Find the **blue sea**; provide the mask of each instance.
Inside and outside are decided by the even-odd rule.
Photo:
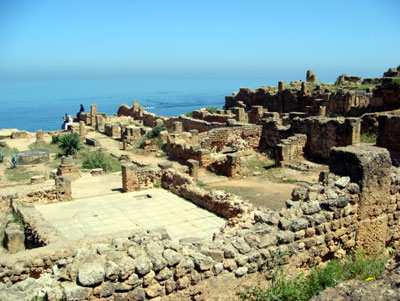
[[[120,105],[125,104],[131,106],[134,99],[138,99],[141,106],[148,106],[147,111],[166,116],[177,116],[202,107],[215,106],[222,108],[224,104],[225,96],[237,91],[242,87],[249,87],[255,89],[263,85],[277,84],[277,83],[260,79],[245,79],[131,79],[61,80],[57,79],[51,80],[0,80],[0,129],[7,128],[15,128],[34,132],[39,129],[46,131],[60,130],[65,113],[75,115],[82,103],[86,112],[90,111],[90,104],[97,104],[98,112],[103,112],[112,115],[116,114]]]

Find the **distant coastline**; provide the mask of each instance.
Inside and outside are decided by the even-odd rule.
[[[79,109],[79,105],[83,104],[88,111],[91,104],[97,104],[100,111],[112,115],[116,113],[120,105],[124,103],[131,104],[133,99],[138,99],[143,106],[150,112],[165,116],[177,116],[201,107],[214,106],[222,107],[224,103],[224,97],[244,86],[248,86],[252,88],[257,88],[263,85],[277,84],[277,82],[266,81],[261,79],[245,80],[230,80],[226,79],[216,80],[201,79],[197,80],[189,79],[164,80],[66,80],[0,81],[0,102],[2,106],[0,113],[0,129],[11,128],[33,132],[39,129],[46,131],[61,130],[62,118],[65,113],[75,115]]]

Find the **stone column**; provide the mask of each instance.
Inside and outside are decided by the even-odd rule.
[[[278,92],[282,92],[286,87],[286,82],[284,81],[279,81],[278,84]]]
[[[181,133],[183,129],[182,126],[182,122],[177,121],[173,123],[173,132],[177,133]]]
[[[189,172],[190,176],[194,178],[195,182],[196,181],[198,180],[198,176],[199,166],[200,166],[199,161],[191,159],[187,160],[187,161],[189,168]]]
[[[69,176],[67,175],[63,175],[61,176],[57,176],[55,179],[55,183],[57,191],[57,198],[60,202],[67,201],[71,201],[72,199],[71,180]]]
[[[356,144],[360,143],[361,120],[360,118],[359,118],[346,118],[345,121],[345,129],[346,141],[348,145]]]
[[[227,155],[227,163],[229,167],[228,174],[228,176],[234,178],[232,179],[236,179],[241,178],[242,174],[241,161],[240,157],[236,155]]]
[[[36,135],[36,144],[43,144],[45,143],[44,138],[44,134],[42,130],[37,130]]]
[[[236,121],[240,122],[244,122],[245,120],[245,112],[244,108],[237,107],[233,107],[235,108],[232,108],[233,114],[234,112],[236,119],[235,117]]]
[[[83,139],[86,138],[86,135],[85,122],[81,120],[80,122],[79,120],[79,134]]]
[[[137,174],[137,166],[131,163],[127,163],[129,164],[123,164],[122,167],[122,181],[123,191],[126,192],[130,192],[135,191],[139,189],[139,186]]]
[[[155,127],[163,126],[164,124],[163,120],[161,119],[156,119],[155,123]]]
[[[104,121],[104,117],[101,115],[96,115],[96,129],[99,131],[104,131],[105,124]]]
[[[139,111],[139,101],[138,100],[134,100],[133,103],[133,109],[135,112]]]
[[[98,114],[97,109],[97,105],[96,104],[92,104],[91,107],[91,115],[94,116]]]

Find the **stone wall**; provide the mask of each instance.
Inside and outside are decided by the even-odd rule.
[[[240,158],[239,154],[233,154],[231,155],[222,155],[222,157],[215,160],[208,166],[209,169],[217,174],[225,175],[226,176],[235,179],[240,179],[242,175],[241,159]]]
[[[122,164],[122,184],[124,192],[130,192],[144,189],[148,188],[152,188],[156,185],[157,181],[161,179],[161,175],[160,170],[156,168],[146,167],[140,167],[135,164],[129,163],[131,164]]]
[[[238,151],[250,149],[257,150],[259,149],[262,130],[262,126],[252,125],[236,125],[238,126],[227,127],[218,129],[214,129],[208,132],[199,142],[201,148],[212,150],[215,149],[216,152],[224,151],[224,148],[229,148],[234,151]]]
[[[157,120],[162,120],[164,126],[168,129],[173,129],[173,124],[176,122],[181,122],[184,131],[194,130],[198,130],[200,132],[206,132],[214,128],[223,127],[225,126],[225,123],[216,122],[212,121],[210,122],[198,119],[190,118],[184,115],[177,117],[170,117],[158,116],[152,113],[146,112],[143,107],[139,107],[138,101],[133,107],[129,107],[129,106],[125,104],[118,109],[117,116],[127,116],[131,117],[135,120],[142,120],[144,125],[150,127],[154,127]]]
[[[316,117],[309,117],[307,118],[293,118],[291,125],[291,132],[305,134],[307,135],[307,143],[305,149],[306,155],[316,160],[329,160],[330,149],[334,146],[345,146],[359,143],[360,139],[360,127],[361,123],[359,118],[338,118]]]
[[[93,244],[67,256],[51,268],[52,260],[61,256],[46,256],[42,259],[35,257],[35,264],[25,257],[24,268],[18,268],[22,263],[18,263],[9,256],[0,258],[0,279],[9,285],[26,277],[36,268],[38,261],[43,265],[46,260],[50,266],[46,269],[50,274],[23,284],[26,289],[22,293],[18,286],[12,286],[0,293],[2,299],[6,293],[9,298],[18,299],[17,295],[23,293],[25,298],[30,292],[40,292],[51,299],[57,294],[61,296],[65,294],[69,299],[102,298],[111,297],[125,299],[151,299],[195,286],[202,281],[211,281],[222,274],[231,274],[238,278],[254,273],[273,274],[272,267],[283,267],[295,273],[332,258],[341,258],[355,246],[369,252],[374,252],[392,242],[396,248],[400,235],[399,219],[400,215],[400,170],[390,168],[390,159],[387,150],[368,146],[359,151],[351,146],[332,150],[331,170],[342,175],[324,172],[319,183],[295,188],[290,201],[286,202],[287,208],[277,211],[256,208],[232,195],[216,191],[209,192],[197,187],[191,177],[171,169],[163,169],[161,179],[163,187],[229,219],[226,226],[210,241],[177,243],[156,232],[145,233],[138,231],[123,238],[115,238],[111,243]],[[383,195],[384,203],[378,205],[376,195]],[[345,158],[350,158],[348,165],[341,165]],[[334,170],[340,164],[343,168]],[[36,289],[28,290],[29,285]]]
[[[307,84],[303,83],[301,86],[292,86],[284,87],[281,91],[268,87],[262,87],[256,90],[252,90],[248,88],[240,88],[239,92],[225,98],[225,108],[229,109],[240,106],[242,103],[250,114],[253,106],[261,106],[265,109],[271,112],[287,113],[292,112],[306,112],[315,115],[321,115],[320,107],[323,107],[327,116],[341,116],[358,117],[363,114],[378,111],[392,110],[400,108],[400,89],[388,89],[378,88],[372,91],[357,91],[344,88],[340,88],[336,90],[322,89],[317,86],[313,90],[309,90]]]
[[[379,123],[379,128],[377,140],[377,146],[383,147],[389,150],[392,159],[392,163],[397,166],[400,166],[400,114],[390,114],[386,115],[381,115],[378,117]]]
[[[113,137],[120,137],[120,127],[119,125],[106,123],[105,126],[104,131],[106,135]]]
[[[304,153],[304,149],[306,145],[307,140],[307,136],[303,134],[297,134],[286,139],[282,139],[279,144],[276,145],[277,152],[276,157],[278,161],[283,162],[287,162],[293,160],[299,159],[303,159]]]
[[[209,122],[225,123],[230,119],[234,119],[235,117],[235,115],[231,114],[213,114],[208,112],[204,110],[196,110],[192,112],[194,120],[195,119],[197,119]]]

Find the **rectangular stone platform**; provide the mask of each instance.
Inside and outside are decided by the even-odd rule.
[[[137,229],[150,230],[165,227],[172,240],[178,240],[184,238],[198,238],[211,240],[213,232],[218,232],[219,227],[224,226],[225,220],[163,189],[150,189],[137,192],[114,194],[80,199],[68,202],[36,206],[37,209],[50,224],[62,233],[67,239],[74,240]]]

